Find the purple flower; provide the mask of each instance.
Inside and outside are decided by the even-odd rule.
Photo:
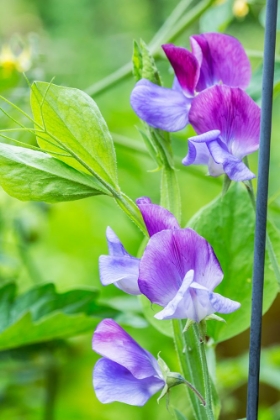
[[[141,406],[145,404],[149,398],[165,386],[165,382],[157,361],[150,353],[142,348],[114,321],[110,319],[104,319],[98,326],[94,333],[92,346],[94,351],[103,356],[96,364],[93,373],[93,383],[97,398],[103,403],[108,403],[116,401],[122,402],[130,405]]]
[[[213,292],[214,288],[223,280],[223,273],[214,251],[207,241],[191,229],[181,229],[175,217],[167,210],[158,205],[152,204],[148,197],[143,197],[136,200],[145,222],[150,238],[140,262],[140,268],[138,284],[141,292],[152,302],[165,307],[162,311],[154,316],[159,319],[186,318],[198,322],[215,312],[226,313],[232,312],[239,308],[240,304]]]
[[[234,87],[247,88],[251,75],[250,62],[240,42],[231,36],[217,33],[206,33],[190,37],[192,52],[186,49],[169,44],[163,45],[162,47],[174,70],[175,80],[172,89],[161,87],[145,79],[140,80],[136,85],[131,96],[131,105],[137,115],[151,126],[167,131],[177,131],[182,129],[189,123],[189,113],[194,95],[213,85],[221,83]]]
[[[231,180],[240,181],[244,181],[256,177],[245,165],[241,160],[247,155],[257,150],[259,146],[260,124],[260,109],[255,103],[243,90],[222,85],[217,85],[205,90],[193,100],[189,116],[190,121],[198,135],[189,139],[189,146],[188,155],[182,160],[183,164],[187,166],[191,164],[204,164],[208,165],[209,175],[216,176],[226,173]]]
[[[101,255],[99,258],[99,264],[100,280],[103,285],[115,284],[115,286],[129,294],[136,295],[141,294],[138,286],[139,264],[140,260],[128,254],[117,236],[109,226],[106,232],[107,241],[109,250],[109,255]]]

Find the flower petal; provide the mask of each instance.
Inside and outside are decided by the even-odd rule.
[[[208,87],[221,82],[229,86],[245,89],[249,84],[251,76],[251,69],[250,62],[242,45],[236,38],[228,35],[217,33],[206,33],[204,34],[191,36],[190,41],[193,54],[201,64],[199,80],[197,86],[197,91],[202,91]]]
[[[226,173],[231,180],[238,181],[242,181],[249,180],[256,177],[247,167],[241,160],[231,154],[227,149],[224,143],[219,140],[207,143],[207,146],[212,156],[214,161],[218,164],[222,164],[224,172]]]
[[[140,270],[138,283],[141,292],[148,297],[151,302],[156,303],[162,306],[166,306],[176,295],[181,285],[186,274],[189,270],[194,270],[196,282],[204,286],[211,291],[220,283],[223,277],[223,273],[211,246],[207,241],[191,229],[165,230],[153,235],[147,245],[140,263]]]
[[[127,293],[133,295],[137,295],[141,294],[138,284],[139,270],[140,259],[127,255],[128,256],[118,257],[101,255],[99,258],[99,267],[100,279],[101,283],[105,286],[111,284],[115,284],[115,286]]]
[[[249,154],[257,150],[259,145],[260,121],[260,109],[250,97],[245,92],[238,88],[232,88],[223,85],[219,85],[205,90],[194,98],[189,115],[189,119],[194,128],[199,135],[210,131],[217,130],[221,132],[220,136],[227,145],[229,150],[232,154],[240,159]]]
[[[195,56],[190,52],[186,49],[181,47],[177,47],[172,44],[166,44],[161,46],[164,51],[174,70],[176,76],[181,87],[186,94],[190,96],[194,96],[194,93],[199,76],[199,64]]]
[[[188,123],[188,115],[191,103],[191,99],[185,97],[181,92],[156,85],[145,79],[141,79],[136,85],[131,94],[131,106],[139,117],[153,127],[161,129],[169,132],[178,131],[184,128]]]
[[[154,317],[161,320],[166,319],[171,319],[175,318],[179,319],[192,318],[192,314],[188,314],[188,310],[191,310],[192,305],[190,293],[189,294],[188,290],[193,280],[194,274],[194,270],[189,270],[186,274],[182,283],[177,293],[172,300],[168,303],[164,309],[156,314]]]
[[[122,256],[129,255],[124,248],[121,242],[118,237],[112,229],[108,226],[106,230],[106,237],[109,251],[110,255],[117,256]]]
[[[236,310],[241,306],[240,303],[224,297],[217,293],[212,293],[210,296],[211,303],[215,311],[216,312],[228,314]]]
[[[93,350],[99,354],[119,364],[129,370],[135,378],[140,379],[152,376],[161,376],[157,361],[151,354],[139,346],[116,322],[111,319],[106,319],[101,321],[94,332],[92,346]]]
[[[156,204],[152,204],[150,199],[147,197],[142,197],[135,200],[140,210],[146,226],[148,231],[149,235],[152,236],[156,233],[166,229],[179,229],[180,227],[174,215],[166,209]]]
[[[188,153],[184,159],[182,161],[183,165],[188,166],[192,164],[208,164],[209,158],[210,158],[210,154],[208,149],[206,145],[202,143],[193,143],[193,142],[189,140],[188,143]]]
[[[136,406],[143,406],[151,396],[160,390],[165,385],[163,380],[152,376],[142,379],[137,379],[124,367],[106,358],[102,358],[96,363],[93,374],[93,384],[97,398],[103,403],[108,403],[116,401]]]

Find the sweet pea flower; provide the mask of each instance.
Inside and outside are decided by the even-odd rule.
[[[173,228],[159,230],[150,238],[140,262],[140,266],[138,283],[140,291],[153,303],[163,306],[165,308],[154,316],[159,319],[169,319],[173,318],[182,319],[188,318],[196,323],[216,312],[230,313],[239,308],[240,304],[213,292],[214,288],[223,280],[223,273],[213,249],[205,239],[191,229],[179,229],[173,222]],[[139,206],[148,229],[152,231],[150,219],[155,222],[157,213],[161,221],[158,226],[162,226],[162,208],[150,203],[146,197]]]
[[[127,252],[117,236],[109,226],[106,231],[106,234],[109,251],[109,255],[101,255],[99,258],[99,270],[101,283],[105,286],[111,284],[113,284],[120,289],[129,294],[136,295],[141,294],[138,286],[139,264],[140,260],[137,258],[132,256]]]
[[[198,135],[189,139],[188,143],[189,147],[188,154],[183,160],[182,163],[187,166],[191,164],[203,164],[208,165],[209,175],[216,176],[226,173],[231,180],[238,181],[244,181],[256,177],[246,166],[242,161],[245,156],[257,150],[259,146],[260,126],[260,108],[244,91],[238,88],[233,88],[223,85],[216,85],[200,93],[193,101],[189,116],[190,123],[192,124]]]
[[[165,307],[162,311],[154,316],[159,319],[169,319],[174,318],[183,319],[187,318],[195,322],[199,322],[215,312],[230,313],[239,308],[240,304],[213,292],[214,288],[223,280],[223,273],[213,249],[206,240],[191,229],[181,229],[174,215],[164,208],[151,202],[148,197],[140,197],[136,202],[142,214],[150,239],[141,259],[137,259],[137,265],[133,266],[133,275],[131,275],[131,257],[126,252],[120,256],[121,260],[116,259],[112,254],[116,250],[110,251],[111,255],[101,257],[100,271],[103,284],[115,283],[116,287],[120,278],[125,280],[126,284],[122,283],[122,290],[128,293],[133,289],[139,294],[143,294],[152,302]],[[109,227],[109,239],[108,244],[117,243],[117,249],[125,250],[116,236],[111,236],[112,232]]]
[[[139,117],[153,127],[172,132],[182,130],[189,122],[189,114],[192,102],[196,94],[213,85],[222,83],[229,86],[245,89],[249,83],[251,75],[251,69],[249,60],[241,43],[236,39],[228,35],[216,33],[203,33],[205,34],[190,36],[191,52],[184,48],[168,44],[161,46],[174,70],[175,78],[172,89],[161,87],[145,79],[141,79],[132,91],[131,102],[132,107]]]
[[[150,353],[139,346],[116,322],[111,319],[104,319],[98,326],[94,333],[92,346],[94,351],[103,356],[96,364],[93,373],[93,384],[97,398],[103,403],[108,403],[116,401],[125,403],[130,405],[141,406],[145,404],[150,397],[160,390],[164,388],[165,382],[157,361]]]

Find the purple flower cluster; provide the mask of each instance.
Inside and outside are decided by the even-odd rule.
[[[144,78],[136,84],[131,96],[131,105],[139,117],[153,127],[172,132],[183,129],[190,122],[199,135],[189,139],[189,147],[188,154],[183,160],[183,165],[198,164],[207,165],[210,176],[217,176],[225,172],[231,180],[244,181],[256,177],[244,164],[242,160],[245,156],[257,150],[259,146],[260,114],[260,109],[248,95],[243,90],[248,86],[251,75],[250,63],[242,46],[238,40],[230,36],[216,33],[207,33],[190,37],[192,53],[186,49],[169,44],[163,45],[163,49],[174,70],[175,78],[172,89],[165,88],[154,84]]]

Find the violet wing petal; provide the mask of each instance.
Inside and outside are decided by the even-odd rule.
[[[236,38],[228,35],[217,33],[205,33],[205,34],[190,36],[192,51],[197,60],[201,62],[201,55],[203,56],[200,69],[200,77],[197,86],[197,90],[201,91],[214,84],[222,82],[223,84],[234,87],[238,87],[245,89],[249,84],[251,76],[251,69],[250,62],[242,45]]]
[[[138,284],[139,270],[140,259],[128,255],[126,256],[109,256],[101,255],[99,258],[99,267],[100,279],[101,283],[105,286],[110,284],[114,284],[120,289],[129,294],[136,295],[141,294]]]
[[[185,93],[189,96],[194,96],[194,93],[199,76],[199,64],[195,56],[190,52],[186,49],[181,47],[177,47],[172,44],[166,44],[161,46],[164,51],[174,70],[177,79],[181,87]]]
[[[192,99],[184,97],[184,94],[178,91],[158,86],[145,79],[142,79],[137,83],[132,92],[131,97],[131,105],[137,115],[152,127],[171,132],[178,131],[184,128],[188,123],[188,115]]]
[[[236,310],[241,306],[240,303],[224,297],[217,293],[212,293],[210,296],[211,303],[213,307],[215,312],[223,313],[227,314],[228,313],[234,312]]]
[[[153,376],[142,379],[137,379],[124,367],[106,358],[101,358],[96,364],[93,373],[93,384],[97,398],[103,403],[108,403],[116,401],[136,406],[141,406],[145,404],[150,397],[164,387],[164,381],[161,379]]]
[[[241,160],[231,154],[227,149],[225,145],[219,140],[207,143],[207,146],[214,160],[218,164],[222,164],[224,172],[226,173],[231,180],[238,181],[242,181],[249,180],[255,178],[255,176],[247,167]]]
[[[220,134],[220,130],[214,130],[192,137],[188,138],[188,153],[186,157],[181,162],[186,166],[193,164],[208,164],[210,158],[210,154],[207,145],[203,144],[218,138]]]
[[[140,263],[140,270],[138,283],[141,292],[152,302],[165,307],[176,295],[181,286],[186,273],[190,270],[194,270],[195,281],[204,286],[211,291],[221,282],[223,275],[220,265],[214,253],[212,248],[207,241],[191,229],[165,230],[154,235],[149,241]]]
[[[188,166],[192,164],[194,164],[201,165],[199,164],[207,165],[210,157],[210,154],[208,149],[206,145],[202,143],[193,143],[193,142],[189,140],[188,143],[188,153],[184,159],[182,161],[183,165]]]
[[[119,256],[129,255],[126,251],[118,237],[112,229],[108,226],[106,230],[106,237],[109,251],[110,255]]]
[[[150,202],[143,202],[143,198],[138,198],[136,202],[140,210],[146,226],[150,237],[156,233],[166,229],[179,229],[180,227],[174,215],[166,209],[158,205],[154,204]]]
[[[227,145],[229,150],[232,154],[240,159],[249,154],[257,150],[259,146],[260,124],[260,109],[250,97],[245,92],[238,88],[232,88],[223,85],[219,85],[208,89],[202,92],[194,98],[189,115],[189,119],[195,130],[200,135],[210,131],[217,130],[221,132],[221,137]]]
[[[101,321],[94,332],[92,346],[93,350],[102,356],[107,358],[119,364],[129,370],[135,378],[140,379],[156,375],[161,377],[160,371],[156,359],[148,352],[139,346],[116,322],[111,319],[106,319]]]

